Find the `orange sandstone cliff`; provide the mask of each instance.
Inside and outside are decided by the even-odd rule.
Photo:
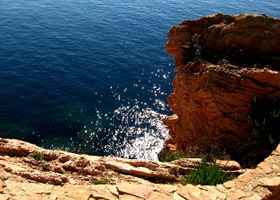
[[[168,33],[168,42],[165,46],[167,53],[175,57],[175,63],[177,74],[173,82],[174,91],[168,98],[168,102],[174,114],[163,120],[169,130],[169,137],[165,143],[170,151],[185,151],[189,148],[206,142],[220,145],[229,152],[234,154],[237,150],[241,154],[253,147],[249,136],[252,126],[248,116],[252,106],[253,97],[280,98],[280,20],[264,15],[240,15],[234,16],[219,14],[211,16],[204,17],[198,20],[188,20],[171,28]]]
[[[169,41],[166,46],[168,53],[175,56],[176,68],[178,73],[174,81],[174,93],[168,98],[171,108],[175,114],[164,120],[171,132],[166,144],[173,150],[180,150],[195,144],[202,138],[215,141],[222,140],[225,147],[234,148],[238,145],[243,146],[247,142],[246,138],[251,125],[246,115],[250,109],[250,105],[253,95],[273,97],[279,97],[279,51],[280,46],[279,33],[280,25],[279,20],[265,16],[247,15],[232,16],[224,15],[216,15],[202,18],[196,21],[186,21],[179,25],[172,28],[169,32]],[[280,144],[275,148],[266,159],[253,169],[243,169],[236,161],[216,161],[222,168],[232,174],[239,175],[235,179],[215,186],[187,185],[181,185],[180,181],[190,170],[194,170],[201,162],[201,158],[184,158],[167,163],[119,158],[81,155],[55,150],[47,150],[23,141],[0,138],[0,200],[127,200],[196,200],[201,199],[218,200],[239,199],[264,200],[269,199],[276,200],[280,199]]]

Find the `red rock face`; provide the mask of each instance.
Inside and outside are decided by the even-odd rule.
[[[198,20],[188,20],[183,22],[179,25],[173,27],[169,30],[168,35],[169,40],[165,47],[168,54],[175,56],[176,67],[181,66],[184,53],[184,48],[192,43],[195,36],[199,35],[201,44],[212,52],[216,52],[219,54],[227,52],[227,51],[232,52],[247,53],[259,56],[268,62],[271,62],[279,67],[280,41],[279,37],[280,31],[280,20],[264,15],[249,15],[247,14],[234,16],[218,14],[216,15],[204,17]]]
[[[173,27],[169,30],[168,35],[169,40],[166,46],[167,53],[175,57],[176,70],[178,71],[173,83],[174,91],[168,98],[169,105],[175,115],[165,118],[164,123],[168,126],[169,132],[169,137],[166,142],[166,146],[171,146],[177,150],[184,150],[190,146],[199,144],[203,140],[209,142],[216,141],[230,151],[234,151],[238,148],[242,148],[246,149],[246,145],[250,143],[248,139],[249,134],[252,124],[247,116],[251,110],[251,104],[254,96],[261,97],[276,98],[280,97],[280,75],[279,70],[280,62],[280,20],[262,15],[244,15],[232,16],[219,14],[217,15],[205,17],[195,21],[185,21],[181,24]]]

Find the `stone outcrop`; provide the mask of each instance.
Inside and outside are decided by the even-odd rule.
[[[0,138],[0,165],[5,171],[17,176],[30,180],[34,182],[47,183],[55,185],[62,185],[66,183],[73,182],[77,183],[81,182],[90,184],[101,179],[110,177],[110,182],[115,183],[129,182],[129,181],[141,183],[143,182],[174,183],[179,182],[180,175],[185,175],[188,171],[196,168],[202,161],[200,158],[186,158],[169,163],[164,163],[141,160],[136,160],[121,158],[81,155],[55,150],[46,150],[26,142],[16,140],[2,139]],[[225,170],[233,174],[241,174],[243,171],[238,163],[233,161],[221,161],[217,160],[217,163]],[[33,159],[33,152],[39,152],[43,157],[43,161]],[[171,172],[175,167],[178,171],[177,175]],[[16,149],[20,149],[22,151],[13,151]],[[78,175],[83,174],[82,178]],[[25,152],[24,156],[22,152]],[[88,177],[94,177],[92,179]]]
[[[240,174],[236,179],[227,182],[216,186],[196,186],[190,185],[182,186],[179,182],[179,178],[187,173],[191,169],[193,169],[202,162],[200,158],[182,159],[168,163],[163,163],[140,160],[134,160],[118,158],[81,155],[55,150],[46,150],[23,141],[0,138],[0,200],[7,200],[114,200],[187,200],[208,199],[212,200],[245,199],[259,200],[264,199],[279,199],[280,195],[280,144],[277,148],[264,162],[260,163],[256,169],[241,169],[240,165],[233,161],[217,161],[220,166],[231,173]],[[43,154],[43,158],[40,162],[33,158],[33,152],[39,152]],[[43,168],[42,165],[49,165],[49,168]]]
[[[279,70],[280,62],[280,20],[264,15],[240,15],[234,16],[219,14],[205,17],[198,20],[189,20],[171,28],[168,33],[169,42],[165,45],[167,53],[175,57],[175,65],[178,72],[173,82],[174,92],[167,98],[171,109],[175,114],[163,120],[169,130],[169,137],[165,144],[172,151],[183,151],[191,147],[206,142],[221,145],[230,152],[238,151],[243,152],[253,148],[249,135],[252,125],[248,117],[254,97],[280,98],[280,75]]]
[[[233,53],[241,55],[254,55],[254,61],[258,58],[263,59],[267,62],[273,63],[272,65],[279,67],[280,41],[279,39],[280,25],[279,20],[265,15],[255,15],[245,14],[233,16],[221,14],[216,14],[216,15],[204,17],[198,20],[187,20],[178,25],[171,28],[168,33],[169,42],[165,45],[168,54],[175,56],[176,68],[178,69],[182,66],[186,51],[185,50],[191,46],[196,45],[200,45],[210,51],[212,56],[216,53],[216,57],[222,54],[223,59],[225,55],[230,56],[230,55],[224,53]]]
[[[243,146],[246,142],[246,138],[250,127],[247,116],[252,95],[265,95],[271,97],[279,97],[279,47],[279,21],[266,16],[246,15],[233,16],[223,15],[217,15],[203,18],[197,21],[186,21],[170,30],[169,35],[170,40],[166,46],[168,53],[174,55],[178,74],[174,81],[174,92],[169,98],[170,105],[175,114],[164,120],[170,131],[170,137],[167,141],[167,147],[174,152],[195,144],[199,144],[199,139],[204,138],[207,142],[215,144],[215,140],[223,140],[224,145],[230,147],[234,144]],[[102,157],[76,154],[57,150],[47,150],[23,141],[0,138],[0,200],[129,200],[196,200],[200,199],[211,200],[235,200],[239,199],[254,200],[280,199],[280,143],[266,159],[257,165],[255,169],[242,169],[238,162],[227,160],[216,160],[217,164],[226,171],[237,176],[237,178],[215,186],[207,186],[181,185],[180,180],[191,170],[195,169],[202,162],[201,158],[184,158],[167,163],[109,157]]]

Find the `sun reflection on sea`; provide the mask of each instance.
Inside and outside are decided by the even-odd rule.
[[[54,135],[48,135],[42,139],[42,146],[46,148],[66,150],[71,152],[84,153],[105,156],[103,155],[152,160],[157,160],[157,154],[161,149],[168,133],[166,128],[161,121],[170,112],[166,100],[172,76],[167,72],[162,69],[157,70],[148,72],[143,70],[138,80],[134,80],[130,85],[122,84],[124,85],[111,84],[107,89],[96,91],[92,93],[99,105],[92,104],[92,106],[74,103],[55,106],[48,111],[49,116],[52,120],[49,131],[53,131]],[[160,81],[170,79],[168,84]]]
[[[141,108],[137,105],[130,107],[121,107],[114,112],[114,119],[123,122],[118,127],[118,128],[114,130],[114,134],[113,138],[117,138],[121,134],[125,134],[124,142],[120,144],[123,148],[118,148],[116,155],[121,157],[146,159],[153,160],[157,160],[157,154],[160,150],[162,148],[163,142],[167,135],[167,131],[161,121],[166,115],[158,113],[150,108]]]

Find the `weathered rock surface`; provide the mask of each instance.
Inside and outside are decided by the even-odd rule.
[[[194,169],[197,165],[201,163],[201,159],[197,158],[182,159],[168,163],[163,163],[140,160],[134,160],[118,158],[81,155],[55,150],[46,150],[23,141],[0,138],[0,200],[99,200],[103,199],[108,200],[170,200],[175,199],[180,200],[213,199],[278,199],[280,190],[280,146],[263,162],[255,169],[241,169],[239,164],[233,161],[217,161],[224,169],[237,174],[243,173],[236,179],[217,186],[197,186],[189,185],[183,186],[177,182],[181,175],[187,173],[189,169]],[[44,155],[43,160],[39,161],[35,160],[32,155],[35,151],[40,152]],[[51,166],[47,169],[42,167],[42,163]]]
[[[276,97],[279,93],[279,74],[276,70],[279,57],[279,41],[274,39],[279,36],[279,25],[277,20],[263,16],[253,16],[243,15],[234,17],[221,15],[217,15],[196,21],[186,22],[170,30],[169,35],[170,40],[167,46],[167,51],[176,57],[176,67],[179,72],[175,82],[175,91],[169,99],[172,108],[176,114],[166,119],[165,123],[169,125],[170,135],[167,146],[174,151],[192,143],[191,138],[195,140],[202,135],[226,139],[220,136],[225,132],[230,134],[233,142],[240,142],[245,136],[245,131],[248,127],[236,121],[242,119],[246,125],[246,119],[239,113],[250,109],[242,104],[249,102],[247,93],[251,95],[249,87],[260,95],[269,91],[268,95]],[[217,162],[223,169],[235,174],[241,174],[235,179],[216,186],[196,186],[190,185],[182,186],[179,182],[181,177],[202,162],[200,158],[182,159],[168,163],[152,162],[151,161],[81,155],[55,150],[46,150],[23,141],[0,138],[0,200],[102,200],[192,200],[203,199],[216,200],[228,200],[245,199],[250,200],[280,199],[280,145],[262,162],[254,169],[242,169],[239,164],[234,161],[226,161],[218,160]],[[241,57],[256,52],[261,62],[257,67],[250,65],[250,69],[240,67],[231,60],[218,62],[220,53],[231,47],[234,53],[242,49]],[[185,59],[187,53],[193,54],[192,47],[203,44],[206,50],[213,47],[217,48],[212,54],[207,51],[207,55],[213,55],[214,60],[203,62],[199,61],[190,63],[186,66]],[[245,30],[254,29],[258,35],[245,34],[237,31],[241,28]],[[43,159],[38,161],[33,158],[33,152],[39,152],[43,154]],[[197,37],[191,35],[205,32],[197,44]],[[263,67],[263,62],[268,60],[271,66]],[[182,91],[190,89],[185,84],[193,84],[191,91]],[[258,41],[253,46],[246,41]],[[206,112],[206,116],[199,117],[201,111]],[[235,122],[227,129],[223,128],[233,121]],[[193,110],[188,111],[190,103],[194,106]],[[244,40],[242,36],[251,37],[251,40]],[[226,103],[219,105],[223,99],[227,99]],[[183,122],[190,123],[188,127],[183,126]],[[238,45],[229,39],[234,37]],[[242,88],[242,92],[236,92],[236,88]],[[256,24],[248,29],[248,24]],[[235,92],[236,97],[231,96],[231,92]],[[206,88],[210,88],[212,92],[207,92]],[[243,66],[249,65],[247,59],[246,62]],[[247,85],[239,85],[244,81]],[[220,113],[216,108],[223,109]],[[211,36],[216,40],[210,41]],[[191,115],[182,117],[186,113]],[[259,31],[262,26],[264,31]],[[189,39],[194,42],[189,44]],[[221,89],[215,89],[218,85]],[[210,132],[206,129],[208,125]]]
[[[179,25],[175,26],[169,30],[168,35],[169,40],[166,46],[167,53],[175,57],[176,70],[178,71],[173,83],[174,91],[168,98],[169,106],[175,114],[165,119],[164,122],[168,127],[169,131],[169,138],[166,142],[167,147],[171,147],[169,151],[180,150],[184,150],[191,146],[208,141],[222,145],[228,150],[232,152],[237,150],[245,151],[252,147],[248,138],[252,124],[247,116],[251,110],[252,101],[254,97],[280,98],[280,75],[279,71],[280,59],[280,20],[262,15],[242,15],[232,16],[219,14],[212,16],[204,17],[198,20],[193,20],[185,21]]]
[[[168,33],[169,40],[166,46],[167,53],[171,55],[175,56],[177,70],[181,66],[185,56],[186,49],[193,45],[202,45],[202,47],[218,54],[222,53],[226,56],[225,52],[247,54],[251,54],[255,55],[255,59],[259,57],[264,59],[269,62],[270,62],[279,67],[280,42],[279,38],[280,26],[280,20],[264,15],[257,15],[245,14],[233,16],[221,14],[216,14],[216,15],[204,17],[198,20],[187,20],[178,25],[171,28]]]

